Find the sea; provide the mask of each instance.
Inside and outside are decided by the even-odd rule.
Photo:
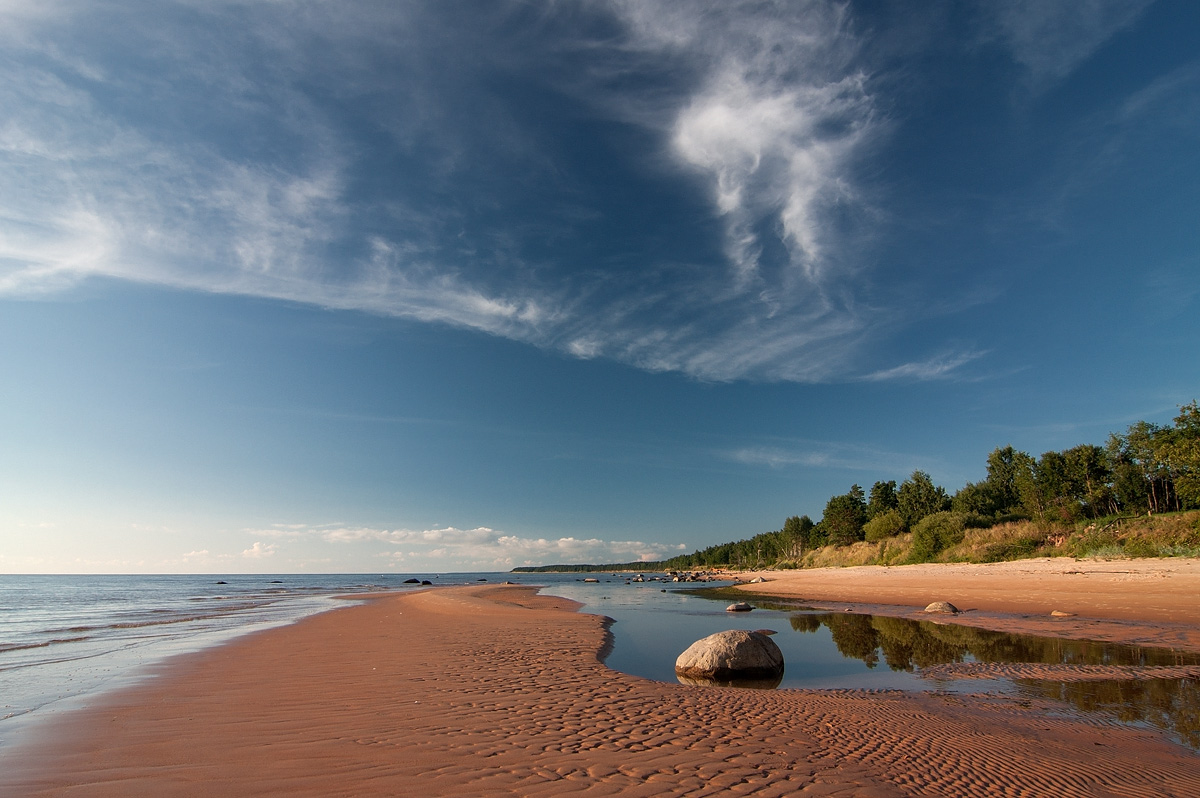
[[[754,598],[754,612],[727,613],[728,600],[696,593],[696,583],[672,582],[668,575],[646,573],[639,582],[629,574],[493,573],[219,575],[0,575],[0,755],[37,724],[86,705],[108,692],[154,677],[155,667],[169,657],[220,644],[240,635],[284,625],[382,591],[418,590],[433,586],[512,582],[543,587],[541,591],[581,602],[583,610],[612,618],[606,665],[617,671],[673,683],[675,658],[694,641],[726,628],[769,629],[785,657],[784,677],[766,687],[822,689],[879,689],[1001,693],[1059,701],[1063,714],[1098,714],[1108,720],[1158,728],[1192,748],[1200,748],[1200,725],[1189,708],[1200,705],[1200,685],[1194,680],[1156,680],[1150,683],[1058,682],[930,678],[937,664],[973,662],[1059,662],[1075,664],[1195,664],[1196,656],[1168,650],[1002,634],[956,626],[818,609]]]

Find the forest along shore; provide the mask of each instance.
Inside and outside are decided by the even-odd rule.
[[[1151,730],[1112,727],[1054,716],[1050,704],[1001,696],[818,691],[759,691],[657,683],[608,670],[596,658],[605,643],[605,619],[575,611],[576,604],[523,587],[482,586],[437,589],[380,598],[173,660],[159,678],[110,697],[48,729],[5,763],[4,795],[83,796],[251,794],[260,796],[397,795],[696,795],[713,794],[873,796],[1027,794],[1069,796],[1124,795],[1193,796],[1200,794],[1200,758]]]

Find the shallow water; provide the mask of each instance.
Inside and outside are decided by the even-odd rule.
[[[1098,679],[1067,681],[1007,677],[955,678],[974,669],[953,665],[1022,663],[1031,665],[1144,667],[1200,665],[1200,655],[1169,649],[1003,633],[934,620],[918,621],[884,616],[811,610],[765,597],[747,599],[757,608],[744,614],[724,611],[730,600],[680,591],[692,587],[654,583],[625,584],[622,578],[608,583],[559,585],[549,591],[587,604],[586,610],[613,617],[613,648],[605,663],[615,670],[660,681],[675,682],[674,659],[696,640],[725,629],[770,629],[785,658],[785,671],[777,687],[817,689],[841,688],[1000,693],[1031,699],[1048,699],[1059,703],[1064,714],[1083,714],[1101,721],[1157,728],[1194,750],[1200,750],[1200,682],[1196,679]],[[746,686],[764,687],[760,681]]]

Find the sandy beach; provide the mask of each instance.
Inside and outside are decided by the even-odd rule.
[[[773,571],[741,575],[744,580],[760,577],[766,582],[739,586],[745,592],[799,599],[818,607],[841,610],[851,606],[857,611],[917,618],[931,601],[947,601],[964,611],[952,619],[957,623],[1004,631],[1200,650],[1200,559],[1080,560],[1069,558],[1045,558],[988,564],[927,564],[907,566],[870,566],[789,571]]]
[[[755,691],[658,683],[611,671],[598,660],[608,642],[604,619],[526,587],[476,586],[389,595],[169,661],[152,679],[48,725],[6,758],[0,789],[4,796],[324,796],[795,795],[850,796],[1200,796],[1200,756],[1151,730],[1066,718],[1050,704],[1004,696],[856,691]],[[934,566],[856,574],[860,569],[770,575],[756,590],[908,614],[934,599],[949,600],[967,610],[958,619],[1030,628],[1044,621],[1116,636],[1177,638],[1196,648],[1197,562],[1190,561]],[[1053,609],[1078,613],[1070,618],[1048,618]]]

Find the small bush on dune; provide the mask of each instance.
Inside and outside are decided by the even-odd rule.
[[[863,530],[867,542],[878,542],[905,532],[904,522],[899,512],[893,509],[878,515],[865,524]]]
[[[913,543],[911,555],[911,562],[926,562],[931,560],[944,550],[964,541],[967,515],[950,511],[942,511],[923,518],[913,529]]]

